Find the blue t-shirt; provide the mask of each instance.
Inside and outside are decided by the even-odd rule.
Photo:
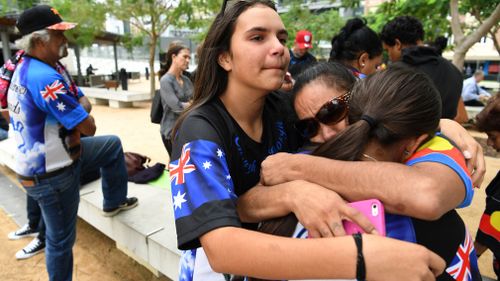
[[[53,67],[35,58],[25,55],[20,61],[13,75],[8,92],[8,100],[10,119],[13,128],[16,144],[16,162],[15,173],[25,176],[32,176],[36,174],[42,174],[56,170],[69,165],[73,162],[68,149],[68,136],[73,129],[88,117],[88,114],[78,102],[78,98],[83,95],[79,90],[76,94],[69,90],[71,81],[67,74],[62,75]]]

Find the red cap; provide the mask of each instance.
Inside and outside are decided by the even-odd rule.
[[[299,48],[304,49],[304,48],[308,49],[312,48],[312,34],[310,31],[306,30],[299,30],[296,35],[295,42],[298,46]]]

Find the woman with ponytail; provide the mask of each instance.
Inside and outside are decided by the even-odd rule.
[[[356,77],[363,78],[375,72],[377,68],[382,62],[382,54],[383,50],[381,41],[376,33],[366,25],[366,20],[359,18],[354,18],[349,20],[348,20],[344,27],[341,28],[340,32],[333,37],[331,41],[332,48],[331,49],[329,61],[334,61],[342,63],[350,69]]]

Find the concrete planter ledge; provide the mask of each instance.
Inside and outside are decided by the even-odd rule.
[[[152,99],[149,93],[143,93],[130,91],[116,90],[110,90],[99,88],[80,87],[85,96],[89,99],[91,103],[98,105],[108,105],[113,108],[118,108],[133,107],[133,102],[148,101]]]
[[[101,186],[101,179],[100,179],[80,187],[80,200],[78,216],[116,242],[117,247],[125,253],[150,270],[157,276],[164,275],[173,280],[178,280],[178,269],[180,257],[180,252],[177,248],[176,241],[176,231],[170,189],[163,189],[145,184],[128,183],[128,196],[138,197],[139,205],[133,209],[121,212],[112,217],[103,217],[102,212],[102,206],[103,198]],[[0,164],[4,165],[13,170],[15,163],[14,157],[15,143],[13,138],[9,138],[0,142]]]

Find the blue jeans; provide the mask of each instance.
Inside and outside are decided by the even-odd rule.
[[[8,138],[8,131],[4,130],[5,129],[0,128],[0,141]]]
[[[111,208],[116,207],[126,201],[127,189],[127,173],[121,143],[117,136],[98,136],[98,137],[81,138],[82,153],[79,159],[68,169],[61,174],[47,179],[36,180],[35,187],[25,187],[26,193],[37,201],[41,209],[46,228],[46,265],[50,281],[61,281],[72,280],[73,255],[72,250],[76,237],[76,227],[79,198],[80,175],[100,167],[102,178],[102,187],[104,199],[103,206]]]
[[[41,210],[36,200],[31,197],[27,194],[27,211],[28,223],[31,229],[39,230],[38,231],[39,233],[37,237],[40,240],[45,241],[45,227],[43,219]]]

